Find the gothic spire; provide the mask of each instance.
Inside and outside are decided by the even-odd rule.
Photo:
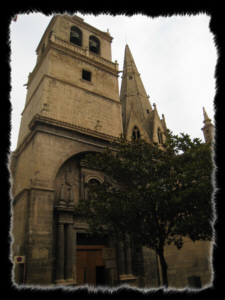
[[[206,143],[212,141],[213,135],[213,124],[211,123],[211,119],[209,118],[207,113],[206,112],[205,108],[203,106],[203,111],[204,121],[203,119],[204,127],[202,129],[204,136],[205,141]]]
[[[207,123],[211,121],[208,116],[206,112],[204,106],[203,109],[204,121],[202,122]]]
[[[149,117],[150,112],[151,113],[152,109],[151,105],[141,79],[137,68],[130,50],[128,45],[126,45],[125,50],[123,73],[120,95],[120,100],[122,105],[123,119],[123,123],[124,135],[129,139],[132,135],[131,128],[133,125],[140,126],[140,131],[142,131],[142,135],[147,137],[149,139],[150,135],[148,123]]]

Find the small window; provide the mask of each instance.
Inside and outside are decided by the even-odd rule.
[[[82,79],[83,79],[87,81],[91,82],[91,72],[84,70],[82,70]]]
[[[163,144],[163,140],[162,133],[159,127],[157,132],[158,138],[158,142],[159,144]]]
[[[41,53],[42,55],[45,49],[45,45],[44,43],[41,50]]]
[[[148,109],[146,110],[147,112],[148,115],[150,113]]]
[[[140,132],[137,126],[134,126],[132,133],[132,138],[133,140],[137,140],[140,139]]]
[[[100,42],[98,38],[94,36],[90,36],[89,41],[89,50],[94,53],[100,55]]]
[[[129,77],[129,78],[131,81],[133,77],[132,76],[131,74]]]

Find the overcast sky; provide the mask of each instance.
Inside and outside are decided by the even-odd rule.
[[[214,113],[213,104],[215,93],[215,80],[214,76],[217,59],[217,51],[213,39],[213,35],[209,29],[210,16],[203,14],[188,16],[177,16],[152,18],[144,15],[126,16],[94,15],[84,15],[77,13],[87,23],[102,31],[109,29],[110,34],[113,38],[112,47],[112,61],[118,60],[119,70],[123,69],[124,52],[126,44],[128,44],[147,93],[150,97],[151,104],[156,103],[160,117],[164,114],[167,126],[174,134],[187,133],[193,138],[198,137],[204,141],[204,137],[201,129],[203,125],[203,105],[213,123]],[[22,111],[24,107],[27,90],[25,86],[29,74],[33,69],[36,63],[36,49],[41,38],[52,17],[37,13],[18,15],[17,22],[12,21],[10,28],[11,58],[11,93],[10,100],[12,104],[11,141],[11,150],[15,151],[16,147]]]

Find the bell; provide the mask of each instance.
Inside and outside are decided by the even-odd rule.
[[[89,46],[92,47],[97,48],[98,47],[98,43],[92,40],[89,41]]]
[[[77,32],[71,31],[71,37],[74,37],[80,39],[80,36]]]

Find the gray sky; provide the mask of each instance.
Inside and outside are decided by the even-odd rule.
[[[215,80],[214,76],[217,59],[217,51],[213,39],[213,35],[209,29],[210,16],[203,14],[188,16],[178,16],[152,18],[141,14],[130,17],[121,16],[100,15],[99,16],[75,14],[83,18],[85,22],[103,31],[109,29],[110,35],[114,38],[112,44],[112,61],[118,60],[120,71],[123,67],[125,45],[128,44],[143,82],[146,91],[150,98],[151,104],[156,103],[159,115],[165,114],[167,126],[174,134],[187,133],[193,138],[197,137],[204,140],[202,131],[203,123],[203,105],[213,123],[214,117],[213,103],[215,94]],[[27,89],[23,85],[27,83],[28,74],[32,71],[36,63],[36,49],[41,38],[52,17],[37,13],[19,15],[16,22],[12,21],[10,28],[11,58],[11,84],[12,88],[10,98],[12,105],[11,151],[16,149],[18,135],[22,111],[25,103]]]

